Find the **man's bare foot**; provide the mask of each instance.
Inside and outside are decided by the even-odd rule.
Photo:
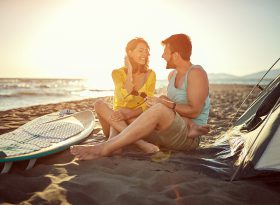
[[[138,147],[144,151],[146,153],[155,153],[159,151],[160,151],[159,147],[151,143],[141,140],[142,141],[139,141],[136,143]]]
[[[190,124],[189,130],[190,128],[188,135],[189,138],[192,138],[199,137],[199,136],[207,134],[210,130],[210,125],[198,125],[194,123],[191,126]]]
[[[107,154],[104,148],[104,144],[102,143],[98,143],[100,144],[92,145],[75,145],[70,147],[70,153],[76,156],[78,160],[90,160],[99,158],[104,156],[108,156],[108,152]]]

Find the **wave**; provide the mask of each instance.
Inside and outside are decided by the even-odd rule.
[[[36,92],[32,92],[24,91],[24,92],[8,93],[0,93],[0,97],[19,97],[36,96],[55,96],[53,97],[58,96],[70,96],[71,94],[71,92],[53,93],[48,93]]]
[[[77,88],[84,89],[86,88],[85,84],[85,80],[81,79],[1,79],[0,77],[0,88],[3,89],[9,89],[28,88],[47,88],[45,89],[52,88]]]
[[[89,89],[89,91],[96,92],[103,92],[106,91],[104,92],[109,91],[114,91],[114,89]]]

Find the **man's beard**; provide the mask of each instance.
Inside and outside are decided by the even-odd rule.
[[[166,69],[175,69],[176,67],[176,66],[171,58],[168,62],[167,60]]]

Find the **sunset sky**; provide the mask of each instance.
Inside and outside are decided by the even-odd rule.
[[[157,79],[165,79],[167,75],[165,68],[165,62],[161,57],[163,50],[160,41],[176,33],[185,33],[191,36],[193,44],[192,63],[202,65],[208,73],[225,73],[243,75],[263,70],[271,66],[280,56],[280,0],[274,0],[125,0],[75,1],[65,0],[0,0],[0,77],[60,78],[91,78],[101,83],[111,82],[111,70],[123,66],[124,50],[127,42],[134,37],[142,37],[147,40],[151,47],[150,66],[157,74]]]

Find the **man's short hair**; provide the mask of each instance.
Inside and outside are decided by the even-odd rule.
[[[168,44],[172,53],[177,52],[178,52],[183,59],[189,61],[192,53],[192,44],[189,36],[185,34],[175,34],[162,41],[162,44],[166,46]]]

